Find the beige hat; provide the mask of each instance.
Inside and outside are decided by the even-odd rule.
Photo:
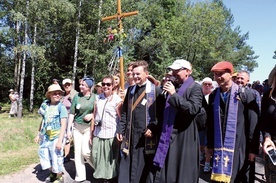
[[[47,99],[48,98],[49,100],[50,97],[49,96],[50,92],[57,91],[59,91],[63,93],[65,92],[61,89],[60,85],[54,84],[53,84],[49,86],[48,89],[48,90],[45,95]]]
[[[96,86],[101,87],[102,87],[102,82],[98,82],[96,85]]]
[[[9,92],[14,92],[14,90],[12,89],[10,89]]]

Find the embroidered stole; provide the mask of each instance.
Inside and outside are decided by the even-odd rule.
[[[146,99],[147,99],[145,112],[146,114],[146,127],[148,126],[151,121],[156,121],[156,104],[155,99],[156,101],[156,96],[155,85],[149,81],[147,79],[146,86]],[[131,145],[131,139],[132,113],[134,109],[133,107],[134,101],[134,93],[136,89],[136,84],[129,93],[128,97],[128,101],[127,122],[127,126],[124,139],[123,140],[122,147],[121,147],[123,152],[127,155],[129,154],[129,149]],[[154,154],[155,152],[157,142],[157,138],[158,137],[155,136],[151,137],[145,137],[145,153],[148,154]]]
[[[214,117],[214,146],[213,163],[213,167],[211,176],[211,180],[222,182],[230,182],[233,169],[233,163],[235,144],[236,138],[236,134],[238,106],[238,101],[237,97],[238,91],[238,84],[232,83],[231,91],[229,103],[228,112],[225,116],[227,116],[226,133],[225,132],[224,144],[222,137],[221,119],[220,112],[220,89],[217,89],[215,96],[214,103],[213,111]]]
[[[168,103],[170,96],[168,96],[166,101],[166,105],[164,111],[164,115],[162,131],[158,146],[156,152],[153,162],[154,165],[161,168],[164,166],[165,161],[169,147],[170,143],[170,139],[173,127],[174,124],[177,111],[177,109],[172,106]],[[178,92],[177,92],[179,96],[183,96],[189,86],[194,83],[194,79],[190,76],[181,86]]]

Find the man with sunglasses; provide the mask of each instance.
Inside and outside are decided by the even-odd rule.
[[[243,99],[239,92],[239,86],[231,80],[234,69],[232,63],[227,61],[221,61],[214,65],[211,70],[214,74],[214,78],[217,82],[219,86],[209,95],[209,103],[206,108],[207,114],[207,146],[213,156],[213,164],[211,176],[212,182],[254,182],[254,180],[248,180],[248,163],[254,161],[255,155],[259,150],[259,132],[257,122],[258,124],[258,106],[252,93],[248,90],[244,90],[245,94],[245,99]]]
[[[172,74],[175,78],[175,82],[179,84],[177,89],[171,81],[168,81],[164,84],[163,89],[168,94],[165,107],[163,121],[163,127],[158,147],[154,159],[155,170],[153,170],[153,178],[155,183],[172,182],[184,183],[187,182],[191,183],[198,182],[199,174],[199,136],[196,121],[196,115],[200,112],[202,105],[203,95],[201,87],[198,83],[196,83],[191,75],[192,73],[192,64],[184,59],[174,60],[173,64],[168,67],[172,72]]]

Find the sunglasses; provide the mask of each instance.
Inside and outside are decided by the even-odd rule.
[[[102,82],[102,86],[108,86],[108,87],[112,85],[111,83],[106,83]]]
[[[205,86],[211,86],[213,84],[207,83],[202,84]]]

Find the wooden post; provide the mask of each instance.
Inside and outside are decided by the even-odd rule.
[[[117,14],[110,16],[102,18],[102,21],[112,20],[113,19],[117,19],[118,23],[118,26],[119,32],[123,29],[122,20],[122,18],[138,14],[138,11],[136,11],[124,13],[121,12],[121,1],[119,0],[117,0]],[[123,56],[122,51],[120,47],[118,46],[119,61],[120,71],[120,81],[121,89],[125,90],[124,89],[124,73]]]

